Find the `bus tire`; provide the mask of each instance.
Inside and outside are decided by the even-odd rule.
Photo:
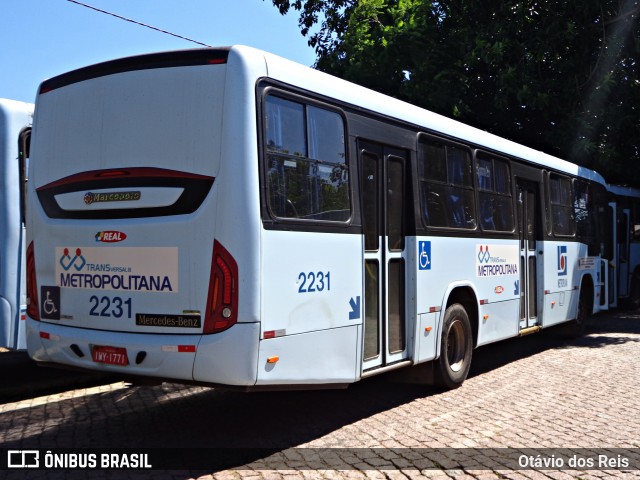
[[[562,331],[565,337],[574,338],[580,337],[584,335],[586,329],[586,325],[591,315],[591,306],[589,303],[590,297],[585,288],[581,288],[577,311],[575,319],[567,323]]]
[[[434,380],[437,386],[448,389],[457,388],[463,383],[467,376],[470,368],[473,348],[473,335],[468,315],[463,305],[455,303],[446,309],[444,316],[441,340],[440,356],[436,364]]]

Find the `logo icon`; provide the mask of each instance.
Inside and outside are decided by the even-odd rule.
[[[478,259],[481,264],[484,263],[488,263],[490,259],[489,246],[485,246],[483,251],[483,246],[480,246],[479,252],[478,255]]]
[[[39,450],[8,450],[7,464],[8,468],[39,468]]]
[[[123,192],[107,192],[99,193],[87,192],[84,196],[84,201],[86,205],[90,205],[94,203],[107,202],[137,201],[141,199],[141,191],[125,191]]]
[[[567,249],[566,245],[562,246],[558,246],[558,261],[557,265],[558,275],[561,276],[567,275],[567,266],[568,262]]]
[[[128,237],[124,232],[116,231],[103,231],[96,233],[95,238],[96,242],[111,243],[124,241]]]
[[[419,241],[419,270],[431,270],[431,260],[430,262],[431,254],[431,241]]]
[[[78,271],[82,270],[86,263],[86,259],[82,255],[81,249],[77,248],[75,252],[75,256],[72,258],[70,255],[69,249],[65,248],[59,262],[65,271],[69,270],[73,267]]]

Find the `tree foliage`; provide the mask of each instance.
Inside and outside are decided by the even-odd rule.
[[[317,53],[316,68],[379,91],[599,171],[611,182],[640,185],[640,0],[487,0],[479,3],[457,0],[271,0],[283,15],[293,9],[298,12],[301,30]]]

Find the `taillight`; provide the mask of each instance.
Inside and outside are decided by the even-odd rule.
[[[26,280],[27,292],[27,312],[28,316],[35,320],[40,320],[39,312],[37,288],[34,248],[33,240],[29,245],[26,252],[26,258],[27,276]]]
[[[203,333],[217,333],[227,329],[237,322],[238,308],[238,269],[236,261],[226,249],[216,240],[214,244],[210,279]]]

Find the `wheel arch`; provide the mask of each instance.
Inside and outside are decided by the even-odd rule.
[[[586,303],[591,310],[586,313],[591,316],[595,310],[594,308],[595,296],[595,286],[593,278],[591,274],[587,273],[582,278],[580,284],[580,290],[578,296],[579,299],[583,294],[587,295],[586,299]]]
[[[445,301],[442,308],[440,322],[439,334],[442,335],[442,324],[444,317],[444,313],[449,306],[458,303],[462,305],[466,311],[470,322],[473,335],[473,348],[476,348],[478,339],[479,317],[478,295],[473,286],[469,284],[455,284],[450,286],[449,290],[445,296]],[[440,346],[438,341],[438,350],[436,353],[436,358],[440,357]]]

